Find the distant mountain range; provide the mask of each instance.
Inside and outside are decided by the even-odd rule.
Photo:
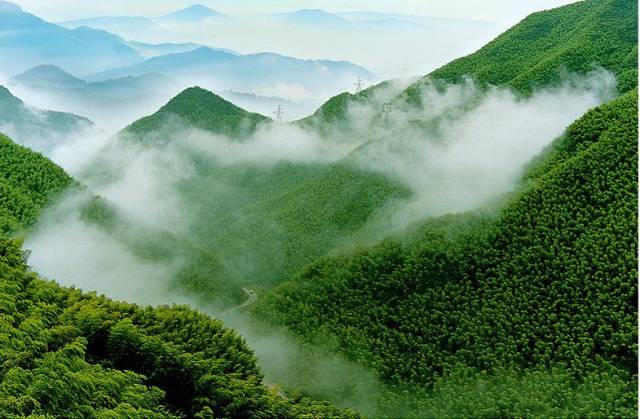
[[[240,55],[210,48],[203,47],[190,51],[154,57],[137,64],[101,72],[85,77],[92,82],[114,78],[136,76],[152,73],[164,74],[182,82],[192,85],[197,84],[214,91],[229,90],[255,93],[262,96],[274,96],[296,101],[307,100],[334,94],[349,88],[359,78],[368,81],[376,80],[376,76],[364,68],[351,63],[326,60],[302,60],[271,53]]]
[[[48,154],[58,145],[69,140],[69,136],[80,133],[94,125],[89,119],[70,113],[48,111],[35,108],[26,104],[4,87],[0,85],[0,133],[11,136],[18,143],[41,153]]]
[[[209,18],[225,17],[225,15],[200,4],[196,4],[181,10],[156,18],[155,20],[162,23],[172,24],[193,23],[197,23]]]
[[[126,43],[145,59],[168,54],[187,52],[203,47],[203,46],[192,42],[182,43],[169,43],[153,44],[135,41],[130,41]],[[222,51],[230,54],[239,55],[239,53],[229,49],[209,47],[211,50]]]
[[[73,72],[83,74],[94,72],[117,66],[130,65],[141,61],[144,59],[120,37],[104,31],[86,27],[81,27],[71,30],[45,21],[31,14],[24,12],[20,7],[8,2],[0,1],[0,61],[2,65],[0,70],[5,76],[15,74],[44,63],[56,65]]]
[[[31,69],[10,79],[8,84],[21,96],[51,109],[57,109],[86,115],[97,122],[110,125],[123,126],[144,115],[152,112],[181,90],[181,86],[178,82],[164,75],[158,74],[145,74],[134,77],[126,77],[95,82],[89,82],[75,77],[58,67],[50,65],[42,65]]]
[[[62,22],[63,26],[70,28],[85,26],[110,31],[128,39],[154,43],[183,43],[192,42],[203,45],[213,45],[247,53],[270,51],[289,56],[312,58],[318,57],[355,62],[369,69],[382,78],[410,77],[431,71],[457,56],[469,54],[499,33],[500,25],[483,21],[386,13],[357,12],[332,13],[319,9],[305,9],[273,14],[250,16],[229,16],[200,5],[196,5],[165,16],[157,17],[100,17]]]
[[[0,58],[4,64],[0,68],[0,78],[10,80],[12,88],[29,101],[53,109],[81,113],[100,123],[127,124],[139,116],[151,113],[183,88],[198,85],[237,99],[251,110],[267,113],[278,104],[290,104],[288,116],[297,118],[311,113],[315,107],[334,94],[352,88],[354,81],[360,78],[369,83],[378,78],[370,71],[351,62],[334,60],[304,60],[273,53],[241,54],[231,49],[207,47],[195,42],[171,42],[153,43],[127,39],[104,30],[114,24],[137,31],[146,32],[174,27],[180,31],[231,19],[227,16],[203,6],[197,5],[159,17],[105,17],[65,23],[69,28],[50,23],[24,11],[17,5],[0,0]],[[110,79],[120,80],[100,84]]]
[[[196,4],[169,14],[156,17],[128,16],[112,16],[88,18],[65,21],[60,24],[66,27],[73,28],[84,26],[95,27],[99,27],[106,30],[114,29],[121,25],[126,25],[131,28],[136,27],[143,29],[156,28],[161,25],[183,24],[187,23],[191,24],[195,23],[199,23],[208,18],[222,18],[227,16],[202,5]]]

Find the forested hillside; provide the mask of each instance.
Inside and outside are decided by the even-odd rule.
[[[142,118],[129,126],[124,133],[132,134],[144,138],[152,138],[157,141],[159,132],[165,140],[172,135],[176,135],[181,129],[190,128],[196,128],[216,134],[222,134],[234,138],[243,138],[253,133],[259,125],[270,120],[262,115],[245,111],[211,92],[198,87],[192,87],[182,92],[171,100],[157,112],[150,116]]]
[[[69,113],[41,110],[30,107],[21,100],[13,95],[4,87],[0,85],[0,132],[12,136],[14,140],[39,152],[48,152],[63,141],[69,136],[88,128],[92,125],[91,120]]]
[[[42,209],[60,197],[64,190],[75,183],[64,171],[40,155],[13,143],[8,137],[0,136],[0,253],[0,379],[0,417],[40,416],[55,417],[235,417],[295,418],[304,417],[357,417],[353,413],[298,397],[286,400],[264,387],[253,355],[241,338],[217,321],[184,307],[143,308],[60,287],[53,282],[45,281],[29,270],[20,243],[6,235],[31,224]],[[95,216],[97,221],[106,219],[103,214]]]
[[[172,157],[178,156],[191,166],[195,172],[187,176],[177,173],[175,186],[188,220],[191,224],[185,240],[206,253],[206,268],[198,280],[181,280],[184,287],[197,295],[232,294],[234,299],[243,295],[241,285],[256,284],[268,287],[278,283],[314,260],[341,244],[362,227],[387,203],[410,196],[409,190],[401,184],[382,175],[358,168],[346,162],[330,163],[240,161],[228,163],[216,159],[215,150],[209,154],[179,146],[168,151]],[[254,141],[258,148],[263,137],[249,137],[267,118],[246,112],[201,88],[191,88],[180,94],[155,114],[132,124],[120,134],[125,144],[146,144],[150,150],[166,152],[165,144],[179,144],[190,128],[198,128],[210,133],[228,135],[233,142]],[[112,158],[105,161],[98,159],[88,175],[109,180],[125,169],[111,165]],[[108,146],[115,151],[122,143],[114,142]],[[271,135],[292,135],[290,131],[277,132]],[[295,148],[297,138],[287,138]],[[176,243],[176,250],[185,243]],[[232,283],[235,291],[228,290]]]
[[[41,155],[14,143],[10,138],[0,134],[0,231],[5,233],[32,225],[41,211],[63,193],[65,189],[75,182],[59,167]]]
[[[460,82],[464,77],[470,77],[480,84],[507,87],[524,94],[531,93],[535,88],[546,87],[558,82],[569,73],[584,74],[596,68],[605,68],[617,76],[621,94],[636,87],[638,74],[638,13],[637,0],[588,0],[578,2],[562,7],[532,14],[478,51],[468,56],[453,61],[421,79],[399,94],[395,101],[420,106],[422,89],[430,80],[438,80],[450,83]],[[312,116],[301,121],[322,131],[330,129],[329,125],[346,118],[349,107],[352,103],[365,101],[378,91],[388,87],[385,83],[365,90],[358,95],[344,94],[331,99]]]
[[[305,399],[285,400],[261,384],[262,377],[256,366],[254,357],[241,338],[217,321],[184,307],[143,308],[82,293],[76,290],[61,288],[52,282],[44,281],[29,273],[19,245],[0,235],[0,280],[1,320],[0,351],[2,362],[0,373],[0,417],[38,416],[55,417],[257,417],[272,418],[327,417],[357,417],[354,413],[338,410],[326,404],[317,404]]]
[[[389,241],[367,251],[321,261],[311,266],[259,303],[258,313],[310,340],[321,336],[358,361],[374,368],[390,384],[436,390],[415,412],[435,412],[439,415],[501,416],[590,414],[633,417],[637,400],[637,217],[637,90],[592,111],[571,126],[529,170],[521,187],[495,223],[455,230],[432,221],[422,231],[423,238],[410,246]],[[489,386],[474,403],[461,402],[457,391],[474,391],[474,382]],[[528,394],[503,393],[505,381],[521,387]],[[562,397],[552,398],[560,385]]]

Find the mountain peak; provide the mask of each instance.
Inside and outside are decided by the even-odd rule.
[[[68,88],[75,88],[82,87],[87,83],[75,77],[58,66],[52,65],[40,65],[30,69],[25,72],[15,76],[9,80],[13,83],[36,86],[49,85],[55,85]]]
[[[166,15],[160,17],[160,19],[165,20],[170,20],[193,21],[201,20],[210,17],[215,17],[224,16],[223,14],[205,6],[201,4],[195,4],[188,7]]]
[[[140,119],[128,127],[125,132],[136,135],[141,138],[161,132],[166,133],[165,137],[175,136],[175,130],[180,130],[172,122],[177,117],[183,122],[187,128],[196,128],[213,133],[227,135],[233,138],[243,138],[255,131],[258,125],[270,119],[260,114],[248,112],[208,90],[198,87],[191,87],[186,89],[173,98],[157,112],[150,116]]]

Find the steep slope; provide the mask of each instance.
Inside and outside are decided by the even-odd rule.
[[[0,234],[14,231],[20,228],[30,226],[35,220],[40,211],[60,196],[64,190],[73,185],[74,181],[59,167],[41,155],[14,143],[7,137],[0,133]]]
[[[0,5],[0,57],[5,75],[12,75],[42,64],[53,64],[75,73],[91,73],[117,66],[129,65],[142,61],[141,57],[120,38],[110,33],[85,27],[72,30],[50,23],[23,11],[20,7],[11,3],[2,1]]]
[[[350,356],[375,368],[389,383],[450,389],[445,376],[462,377],[459,385],[472,391],[474,380],[512,368],[511,379],[527,371],[545,371],[545,376],[523,412],[509,402],[511,395],[500,394],[495,380],[485,397],[497,397],[504,410],[482,411],[485,401],[476,407],[463,404],[471,416],[532,414],[541,416],[568,413],[577,393],[586,390],[578,385],[592,381],[593,388],[584,395],[589,415],[624,415],[635,413],[637,350],[637,218],[637,90],[591,112],[572,125],[530,169],[521,189],[493,223],[454,229],[435,219],[422,230],[423,237],[408,247],[391,241],[368,251],[320,261],[259,302],[259,316],[287,326],[297,334],[312,339],[318,335],[334,343]],[[545,405],[553,392],[554,373],[560,382],[569,380],[565,402]],[[618,402],[609,404],[596,401],[615,393]],[[460,405],[448,404],[449,414],[460,415]],[[431,409],[428,399],[421,408]],[[594,389],[603,386],[602,394]]]
[[[253,355],[242,339],[219,322],[184,307],[143,308],[60,287],[53,282],[45,281],[29,270],[25,258],[28,253],[20,249],[19,243],[6,235],[31,224],[42,209],[60,197],[64,190],[76,184],[64,171],[39,154],[13,143],[6,137],[0,136],[0,291],[0,327],[3,331],[0,346],[3,367],[0,373],[0,417],[40,416],[63,417],[87,416],[186,417],[281,417],[296,418],[311,414],[329,417],[358,417],[355,413],[297,396],[287,400],[261,384],[262,378]]]
[[[144,138],[149,138],[161,133],[166,137],[171,137],[173,128],[167,125],[172,123],[183,124],[175,129],[190,128],[196,128],[218,134],[223,134],[235,138],[245,137],[254,132],[260,124],[270,121],[267,117],[257,114],[247,112],[211,92],[198,87],[192,87],[180,93],[154,114],[143,118],[135,122],[125,129],[124,134],[130,134]]]
[[[451,62],[421,79],[399,94],[395,101],[402,103],[407,102],[420,107],[422,89],[429,80],[439,80],[450,83],[460,82],[463,77],[470,77],[480,83],[508,87],[522,93],[530,93],[535,87],[545,87],[557,82],[568,73],[584,74],[596,68],[602,67],[614,73],[618,79],[620,92],[624,93],[634,87],[637,79],[638,55],[637,0],[590,0],[578,2],[556,9],[532,14],[475,53]],[[318,127],[322,130],[324,124],[328,125],[347,118],[349,106],[353,103],[365,99],[383,89],[385,85],[378,85],[365,90],[356,97],[346,94],[331,99],[312,116],[300,122]]]
[[[182,163],[178,167],[188,166],[191,173],[171,173],[171,186],[178,194],[185,221],[189,226],[184,238],[200,249],[209,251],[208,280],[204,274],[196,281],[182,281],[185,287],[197,294],[214,296],[226,290],[218,284],[233,284],[238,292],[246,284],[274,285],[306,264],[348,241],[349,237],[365,225],[386,204],[406,197],[411,193],[397,182],[347,163],[316,163],[276,161],[224,161],[224,149],[231,147],[227,142],[204,138],[190,139],[187,134],[189,129],[196,128],[212,133],[229,135],[234,142],[251,142],[251,147],[259,148],[263,139],[260,133],[255,137],[250,135],[266,118],[247,113],[211,93],[198,88],[192,88],[177,96],[158,112],[131,125],[119,137],[124,141],[114,142],[87,174],[90,183],[108,184],[126,172],[126,166],[112,165],[117,159],[108,157],[111,152],[119,156],[125,155],[119,147],[144,143],[143,150],[155,153],[165,153],[173,161],[178,158]],[[213,146],[204,153],[194,143],[213,142]],[[291,135],[286,129],[282,132],[266,132],[266,136]],[[292,138],[291,148],[297,147],[298,138]]]
[[[429,77],[455,83],[465,76],[471,77],[483,84],[503,85],[525,94],[540,86],[547,86],[559,80],[563,73],[570,72],[584,74],[598,66],[613,72],[618,78],[620,91],[625,92],[637,85],[638,49],[638,9],[636,0],[593,0],[579,2],[552,10],[533,14],[474,54],[455,61],[432,73]],[[406,95],[417,104],[420,88],[424,82],[420,81],[406,90]]]
[[[78,134],[92,125],[91,121],[78,115],[67,113],[41,110],[30,107],[13,95],[4,87],[0,86],[0,132],[10,135],[21,144],[45,153],[49,152],[56,146],[62,143],[72,134]]]
[[[357,417],[354,413],[304,399],[286,400],[261,385],[262,378],[254,357],[242,339],[219,322],[183,307],[142,308],[60,287],[54,283],[41,280],[27,270],[24,255],[15,243],[0,234],[0,292],[3,338],[0,342],[3,364],[0,389],[0,415],[4,417],[32,416],[73,417],[251,417],[296,418],[310,414],[335,417]]]

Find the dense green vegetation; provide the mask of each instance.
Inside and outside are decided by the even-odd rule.
[[[143,308],[60,287],[54,283],[40,279],[27,268],[26,253],[20,249],[20,243],[6,234],[31,225],[40,211],[61,196],[64,190],[75,183],[64,171],[40,155],[13,143],[4,135],[0,139],[0,222],[3,227],[0,240],[0,417],[36,416],[41,417],[260,417],[268,418],[331,417],[357,417],[355,413],[339,410],[327,404],[313,402],[300,395],[287,400],[262,385],[262,378],[253,355],[241,338],[217,321],[184,307]],[[83,213],[87,220],[109,227],[118,222],[116,213],[99,198],[93,198]]]
[[[38,151],[47,151],[71,134],[76,133],[93,125],[90,120],[73,114],[60,112],[39,110],[28,106],[21,100],[14,96],[4,87],[0,85],[0,132],[13,136],[16,141]]]
[[[408,103],[415,106],[421,106],[421,93],[424,86],[435,80],[450,83],[457,83],[468,77],[484,86],[489,85],[507,87],[525,95],[540,87],[548,87],[562,81],[567,74],[585,74],[597,68],[604,68],[612,72],[618,79],[618,88],[622,94],[637,85],[638,69],[638,11],[637,0],[589,0],[578,2],[559,8],[532,14],[478,51],[468,56],[453,61],[424,77],[399,94],[394,101],[399,104]],[[350,104],[366,101],[388,85],[383,83],[365,90],[358,95],[344,94],[330,99],[312,116],[301,121],[304,125],[314,127],[321,132],[329,132],[332,125],[339,121],[344,124]]]
[[[40,211],[63,193],[65,189],[75,182],[59,167],[41,155],[16,144],[6,136],[0,134],[0,232],[14,231],[20,227],[26,227],[32,225]]]
[[[239,283],[268,285],[277,283],[337,246],[371,219],[379,208],[389,201],[409,196],[406,189],[381,175],[367,172],[342,164],[305,164],[283,163],[268,167],[247,165],[219,166],[209,164],[197,176],[186,181],[181,189],[193,212],[194,225],[189,237],[196,243],[215,252],[227,268],[222,275]]]
[[[196,87],[192,87],[177,95],[158,111],[152,115],[138,120],[126,128],[125,133],[133,134],[149,141],[168,141],[169,134],[186,126],[205,130],[217,134],[223,134],[233,138],[243,138],[254,132],[260,124],[270,121],[267,117],[254,113],[247,112],[209,91]]]
[[[552,10],[534,13],[475,53],[447,64],[412,86],[405,93],[412,101],[419,101],[420,86],[429,78],[438,79],[450,82],[459,82],[465,76],[470,77],[479,83],[506,86],[518,92],[528,93],[537,87],[546,87],[561,81],[563,76],[568,73],[585,74],[597,67],[602,67],[614,73],[618,79],[620,92],[627,92],[637,84],[638,70],[638,13],[637,0],[592,0],[582,1]]]
[[[382,175],[359,169],[349,163],[251,163],[243,162],[227,164],[179,145],[171,151],[190,163],[195,173],[176,181],[175,187],[191,224],[185,240],[173,241],[174,249],[183,256],[195,248],[202,249],[199,259],[207,264],[196,268],[204,272],[195,279],[182,278],[175,284],[210,300],[223,294],[232,294],[231,302],[245,295],[240,291],[243,284],[270,286],[278,283],[317,258],[344,244],[348,237],[367,223],[382,206],[394,200],[408,197],[409,190]],[[201,109],[215,109],[222,102],[216,95],[198,88],[185,91],[154,115],[133,124],[122,132],[123,139],[133,132],[147,145],[155,146],[179,139],[181,132],[171,129],[173,109],[180,109],[180,113],[191,115],[188,126],[226,134],[225,119],[217,119],[214,113],[201,112]],[[117,171],[109,162],[92,166],[91,177],[109,182]],[[222,107],[217,112],[242,115],[247,113],[234,107],[229,109]],[[190,251],[179,251],[188,240]],[[151,137],[159,141],[146,143],[143,139]],[[235,140],[244,140],[237,130]]]
[[[51,282],[41,280],[29,272],[18,244],[0,236],[0,375],[0,417],[35,416],[47,417],[203,417],[262,417],[266,418],[333,417],[357,417],[353,413],[338,410],[326,404],[315,404],[306,399],[284,400],[261,385],[262,377],[257,368],[253,356],[241,338],[217,321],[183,307],[142,308],[60,287]]]
[[[422,230],[423,237],[410,244],[388,241],[372,249],[317,262],[258,303],[259,316],[287,326],[302,338],[329,341],[351,358],[375,369],[386,381],[401,388],[408,385],[436,392],[417,412],[464,412],[472,416],[517,415],[510,404],[525,396],[499,391],[517,382],[518,386],[540,388],[523,399],[527,407],[520,414],[561,415],[581,403],[594,415],[631,416],[636,414],[637,366],[637,90],[584,115],[530,167],[521,188],[496,221],[488,224],[461,215],[466,228],[460,229],[431,220]],[[455,393],[455,388],[472,392],[483,402],[458,404],[455,397],[447,406],[437,406]],[[481,382],[488,382],[485,395],[478,396],[474,389]],[[560,404],[549,403],[560,387],[564,395]]]
[[[187,233],[169,233],[135,225],[101,198],[91,196],[82,209],[82,218],[112,234],[143,260],[184,262],[173,285],[205,300],[233,304],[243,297],[240,285],[258,285],[261,292],[292,278],[261,298],[254,310],[257,328],[265,321],[286,327],[304,342],[305,349],[323,346],[315,355],[335,350],[378,375],[386,385],[376,409],[382,415],[420,417],[598,416],[623,417],[636,416],[637,394],[637,2],[625,0],[591,0],[532,15],[478,52],[443,67],[398,95],[395,100],[420,106],[421,88],[430,80],[455,84],[468,75],[480,84],[507,87],[523,94],[558,83],[565,73],[586,73],[599,66],[614,72],[625,95],[586,114],[529,165],[517,191],[504,198],[504,207],[429,219],[371,248],[352,250],[383,207],[410,196],[408,189],[384,176],[355,168],[349,158],[333,164],[263,163],[225,164],[176,146],[193,167],[195,173],[175,180],[189,223]],[[0,136],[0,416],[94,417],[356,417],[354,413],[314,402],[294,392],[290,400],[265,387],[254,357],[243,340],[215,320],[184,307],[143,308],[60,287],[29,272],[25,253],[10,234],[33,225],[38,214],[75,182],[48,160]],[[191,87],[154,114],[135,122],[123,132],[126,138],[152,147],[180,143],[180,129],[188,126],[243,141],[269,119],[245,111],[202,89]],[[343,94],[331,100],[299,126],[318,130],[325,138],[348,139],[354,127],[344,118],[350,105],[380,101],[379,92],[390,87],[386,82],[355,95]],[[300,359],[296,380],[303,383],[307,365],[319,358]],[[342,380],[333,393],[352,391]],[[315,394],[324,394],[320,384],[315,383]]]

